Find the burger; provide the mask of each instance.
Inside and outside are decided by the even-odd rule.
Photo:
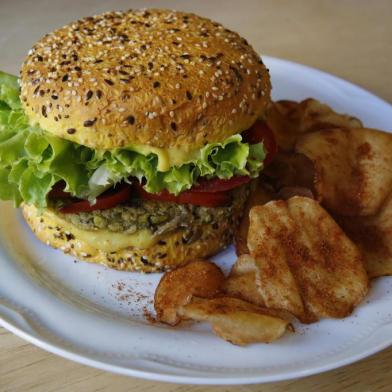
[[[258,176],[269,156],[270,137],[261,119],[270,101],[270,81],[268,71],[259,56],[244,38],[213,21],[189,13],[152,9],[110,12],[76,21],[44,36],[29,52],[22,66],[19,79],[4,73],[0,73],[0,198],[21,206],[27,223],[40,240],[77,258],[122,270],[150,272],[172,268],[193,259],[213,255],[228,245],[238,224],[251,180]]]

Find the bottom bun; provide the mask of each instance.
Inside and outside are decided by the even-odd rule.
[[[75,257],[75,258],[89,262],[102,264],[110,268],[126,271],[155,272],[175,268],[193,259],[209,257],[219,252],[229,245],[232,241],[235,230],[238,225],[242,210],[248,190],[244,187],[236,195],[231,215],[213,224],[205,224],[199,227],[200,237],[189,244],[183,239],[184,231],[180,229],[161,236],[158,242],[144,249],[133,246],[111,252],[96,248],[79,238],[76,233],[79,229],[48,209],[39,210],[35,207],[30,205],[23,205],[23,215],[32,230],[41,241],[49,245]]]

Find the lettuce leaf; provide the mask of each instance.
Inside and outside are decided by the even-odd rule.
[[[242,142],[241,135],[233,135],[221,143],[209,143],[201,149],[196,158],[179,166],[172,167],[167,171],[158,171],[158,156],[153,153],[143,154],[130,147],[110,150],[95,150],[52,135],[29,122],[21,107],[17,77],[0,72],[0,199],[13,201],[16,207],[22,202],[42,207],[47,206],[47,194],[56,182],[63,180],[66,184],[66,190],[76,197],[88,200],[93,203],[98,195],[119,182],[134,176],[146,182],[145,190],[155,193],[165,189],[174,194],[190,189],[200,176],[215,177],[226,179],[236,175],[249,175],[255,178],[262,168],[265,155],[263,144],[250,145]]]

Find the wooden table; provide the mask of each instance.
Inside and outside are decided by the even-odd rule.
[[[192,11],[216,19],[245,36],[260,53],[285,58],[313,66],[340,76],[366,88],[392,103],[392,0],[367,1],[359,0],[331,1],[250,0],[232,1],[207,0],[190,2],[178,1],[122,1],[66,0],[62,1],[30,0],[1,0],[0,20],[1,69],[16,73],[20,63],[29,48],[41,35],[75,18],[111,9],[124,9],[150,6],[175,8]],[[299,380],[263,385],[236,387],[214,387],[173,385],[128,378],[110,374],[74,363],[45,352],[27,343],[0,328],[0,391],[99,391],[103,390],[120,391],[207,391],[211,390],[238,391],[392,391],[392,348],[359,363],[326,373]]]

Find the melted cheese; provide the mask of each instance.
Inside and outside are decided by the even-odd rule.
[[[135,151],[145,156],[151,153],[157,155],[158,159],[158,165],[157,167],[159,171],[165,171],[169,170],[173,166],[179,166],[197,159],[200,154],[200,149],[193,150],[188,146],[172,148],[169,149],[154,147],[146,145],[131,145],[130,148]]]
[[[44,211],[49,215],[54,224],[64,228],[65,230],[70,232],[77,238],[94,248],[109,252],[119,251],[120,250],[129,247],[135,247],[143,249],[151,246],[157,242],[159,238],[154,236],[147,230],[142,230],[132,234],[118,233],[105,230],[97,230],[91,231],[79,229],[71,223],[66,221],[49,210]]]

